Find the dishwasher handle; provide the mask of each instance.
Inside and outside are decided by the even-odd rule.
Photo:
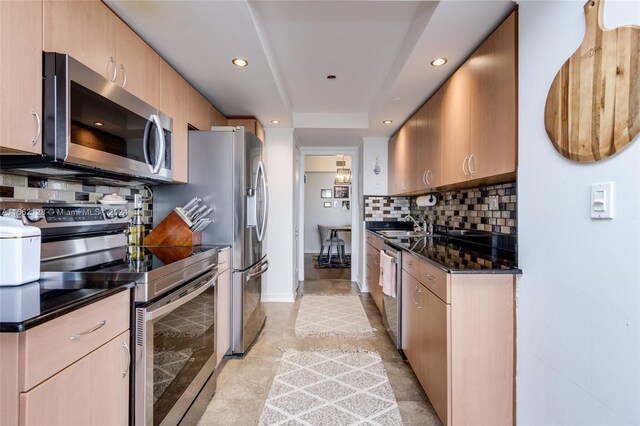
[[[210,280],[209,280],[199,288],[189,293],[187,293],[180,297],[176,300],[168,304],[166,304],[147,312],[146,316],[148,320],[152,320],[169,312],[187,303],[197,297],[203,293],[210,287],[214,287],[219,275],[217,271]]]

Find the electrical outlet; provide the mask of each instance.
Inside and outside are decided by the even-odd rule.
[[[499,209],[499,199],[498,195],[491,195],[493,196],[489,196],[489,210],[490,210],[494,211]]]

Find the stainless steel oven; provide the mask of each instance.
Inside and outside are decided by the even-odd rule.
[[[135,309],[135,425],[177,425],[214,369],[216,360],[215,341],[215,310],[218,272],[214,269],[185,285],[158,299],[145,304],[138,304]]]
[[[45,52],[43,58],[43,156],[15,156],[2,162],[4,167],[33,174],[42,173],[55,176],[75,176],[79,178],[91,177],[97,174],[116,180],[135,180],[145,182],[168,182],[172,180],[171,140],[172,130],[172,119],[133,95],[120,86],[67,55]]]

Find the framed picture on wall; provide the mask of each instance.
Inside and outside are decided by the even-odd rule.
[[[350,209],[350,201],[342,201],[342,210],[345,211],[349,211]]]
[[[334,186],[333,191],[333,198],[340,199],[348,199],[349,197],[349,186]]]
[[[330,202],[325,202],[323,204],[325,209],[326,208],[330,208],[332,207],[332,203]]]
[[[331,189],[321,189],[321,198],[324,199],[328,199],[332,198],[332,193]]]

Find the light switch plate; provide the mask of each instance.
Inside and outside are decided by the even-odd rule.
[[[613,182],[605,182],[607,183],[591,184],[591,197],[590,210],[591,218],[596,219],[613,219],[614,209],[613,201],[614,199],[613,195],[614,187]]]

